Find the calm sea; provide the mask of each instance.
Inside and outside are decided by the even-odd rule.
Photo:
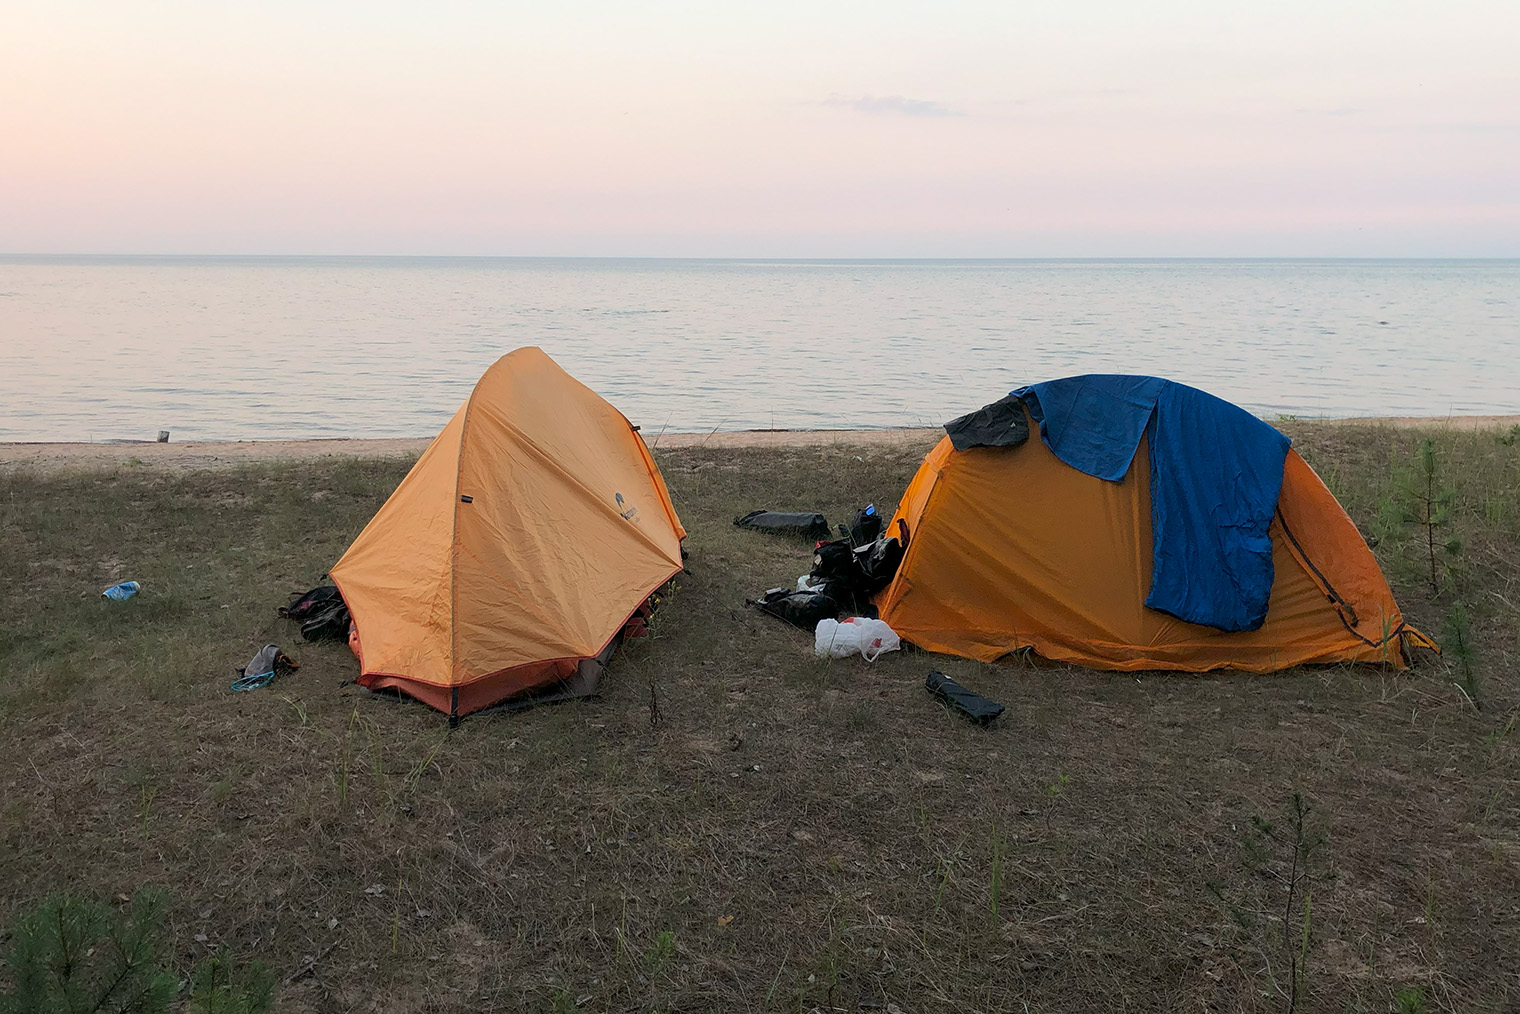
[[[429,435],[439,430],[492,360],[517,346],[538,345],[649,432],[758,428],[886,427],[937,424],[1029,382],[1090,371],[1159,374],[1206,389],[1266,417],[1520,413],[1520,261],[760,261],[387,258],[8,258],[0,259],[0,440],[146,439],[167,428],[176,440]]]

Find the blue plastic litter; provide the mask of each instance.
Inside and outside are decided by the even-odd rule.
[[[125,581],[117,584],[103,591],[102,596],[115,601],[124,601],[136,595],[141,590],[141,584],[136,581]]]

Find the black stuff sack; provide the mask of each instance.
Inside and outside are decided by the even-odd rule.
[[[746,603],[762,612],[813,633],[820,620],[837,617],[841,607],[836,599],[824,593],[792,591],[782,588],[769,589],[761,598]]]
[[[879,538],[871,543],[857,547],[853,553],[854,561],[858,576],[860,594],[870,597],[890,584],[903,558],[905,551],[903,544],[896,538]]]
[[[828,523],[824,515],[815,513],[781,512],[765,510],[756,510],[733,520],[736,526],[768,533],[814,539],[826,537],[829,533]]]
[[[816,580],[823,581],[853,583],[858,579],[859,573],[853,557],[853,550],[846,538],[834,541],[820,543],[815,548],[810,576]]]
[[[1003,713],[1005,709],[1003,705],[972,692],[948,676],[936,670],[928,674],[925,685],[929,692],[979,725],[986,726]]]
[[[830,542],[819,543],[815,548],[809,579],[812,586],[836,600],[842,610],[858,612],[868,598],[863,589],[863,578],[848,539],[841,539]]]

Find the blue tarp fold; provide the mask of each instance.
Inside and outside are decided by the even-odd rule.
[[[1280,493],[1288,438],[1240,408],[1194,388],[1150,376],[1087,375],[1031,385],[1013,393],[1025,402],[1047,446],[1063,461],[1083,472],[1112,482],[1125,476],[1143,435],[1148,436],[1153,526],[1153,574],[1145,605],[1189,621],[1229,631],[1257,630],[1265,619],[1274,576],[1269,528]]]

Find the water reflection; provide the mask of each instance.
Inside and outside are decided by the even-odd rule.
[[[427,435],[440,428],[491,360],[517,346],[536,343],[645,427],[672,429],[933,425],[1033,380],[1083,372],[1153,372],[1202,387],[1266,416],[1489,414],[1519,411],[1520,261],[795,262],[302,258],[31,258],[0,261],[0,440],[144,438],[165,427],[179,439]]]

